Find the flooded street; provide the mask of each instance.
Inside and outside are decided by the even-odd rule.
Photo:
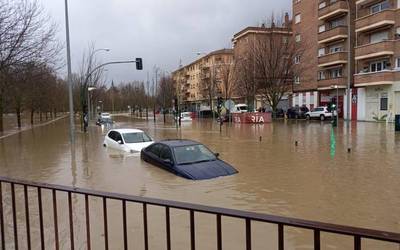
[[[141,161],[138,154],[127,154],[102,147],[105,131],[92,124],[87,135],[77,131],[75,154],[71,156],[68,137],[68,118],[0,139],[0,175],[27,180],[59,184],[134,195],[188,202],[319,221],[396,232],[400,232],[400,134],[395,134],[393,124],[379,123],[352,123],[349,137],[343,124],[332,135],[330,122],[282,121],[261,125],[240,124],[224,125],[220,134],[218,124],[210,121],[195,121],[185,124],[178,130],[172,122],[164,126],[161,120],[155,125],[152,120],[146,121],[121,116],[115,118],[117,128],[138,128],[144,130],[156,140],[178,138],[192,139],[204,143],[212,150],[220,153],[220,158],[234,166],[240,172],[232,176],[203,181],[187,180]],[[312,249],[312,233],[293,230],[287,242],[294,249]],[[340,241],[341,245],[334,247],[329,244],[335,240],[324,237],[327,249],[347,249],[352,239]],[[369,249],[398,249],[398,246],[374,247],[373,243]],[[207,244],[200,241],[199,249],[208,249]],[[199,231],[208,229],[207,225],[198,225]],[[348,140],[351,145],[351,153],[346,152]],[[153,249],[164,249],[155,243]],[[224,226],[232,223],[226,220]],[[263,246],[255,244],[256,249]]]

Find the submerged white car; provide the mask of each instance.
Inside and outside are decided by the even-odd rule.
[[[154,143],[153,139],[143,131],[138,129],[111,129],[107,134],[104,139],[103,146],[123,151],[132,153],[139,152],[144,148]]]

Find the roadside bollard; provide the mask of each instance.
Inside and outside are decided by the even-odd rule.
[[[295,141],[295,146],[298,146],[298,141]]]
[[[260,136],[259,139],[260,143],[262,140],[262,136]]]
[[[349,153],[351,153],[351,148],[348,148],[347,151]]]

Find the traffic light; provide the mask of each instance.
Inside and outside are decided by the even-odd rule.
[[[143,70],[143,67],[142,58],[137,58],[135,59],[136,63],[136,69],[139,70]]]

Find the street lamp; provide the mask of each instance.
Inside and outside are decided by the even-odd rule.
[[[96,89],[96,87],[88,87],[88,91],[86,92],[88,92],[87,96],[88,104],[88,121],[90,121],[91,117],[90,112],[91,114],[91,109],[90,96],[90,92]]]
[[[103,111],[103,101],[99,100],[101,101],[98,101],[98,102],[101,106],[101,114]]]
[[[346,119],[347,117],[346,123],[347,131],[348,133],[350,118],[350,112],[351,92],[351,88],[350,90],[351,84],[351,11],[350,0],[347,0],[348,12],[347,24],[348,38],[347,36],[348,43],[347,48],[348,46],[347,61],[347,76],[347,94],[346,113]]]
[[[68,8],[68,0],[65,0],[65,16],[66,36],[66,43],[67,61],[68,77],[67,75],[68,89],[69,97],[70,127],[70,139],[71,149],[75,142],[74,135],[75,126],[74,128],[74,114],[73,101],[72,80],[71,60],[70,45],[69,25]]]

